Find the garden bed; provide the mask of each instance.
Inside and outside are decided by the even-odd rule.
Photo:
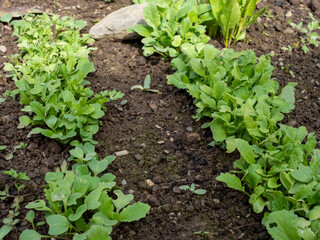
[[[100,130],[94,137],[98,142],[97,153],[102,157],[127,149],[129,154],[117,158],[108,169],[117,176],[117,183],[127,193],[134,193],[135,199],[150,204],[151,210],[147,217],[140,221],[128,224],[124,223],[115,229],[112,236],[115,239],[271,239],[266,230],[261,223],[262,215],[255,214],[245,195],[229,188],[215,180],[216,176],[232,169],[232,164],[239,156],[235,153],[229,154],[217,147],[208,147],[212,140],[211,131],[199,128],[203,122],[196,123],[192,118],[195,112],[191,97],[185,92],[168,85],[165,76],[172,73],[170,63],[163,61],[159,55],[144,59],[139,41],[127,42],[112,42],[98,41],[93,44],[99,49],[92,54],[95,67],[97,71],[88,77],[94,92],[116,89],[126,94],[124,98],[128,101],[124,106],[120,106],[120,101],[109,103],[107,114],[102,119]],[[249,28],[247,38],[249,44],[239,43],[233,46],[236,51],[254,49],[258,56],[274,52],[272,63],[277,69],[273,74],[282,87],[289,82],[298,82],[296,89],[296,107],[285,121],[289,126],[306,126],[310,132],[315,132],[319,140],[320,86],[320,55],[318,47],[305,55],[301,50],[285,51],[280,48],[295,44],[300,39],[287,23],[288,19],[285,15],[291,10],[293,22],[305,21],[309,9],[303,5],[292,5],[286,1],[268,1],[271,13],[270,17],[263,16],[260,21]],[[0,171],[13,168],[30,176],[34,192],[23,190],[25,195],[21,210],[20,221],[7,239],[15,239],[28,225],[25,219],[24,205],[42,196],[41,186],[45,184],[44,177],[46,172],[53,171],[68,158],[70,147],[66,147],[51,139],[39,135],[27,136],[31,128],[17,129],[22,106],[15,100],[9,98],[1,104],[0,145],[7,145],[10,150],[21,142],[28,146],[16,151],[10,161],[4,159],[8,151],[0,151]],[[1,6],[11,3],[11,7],[20,6],[39,6],[44,10],[63,15],[73,16],[87,21],[88,25],[85,31],[105,15],[131,3],[131,0],[124,0],[107,3],[102,1],[88,0],[68,1],[62,0],[51,3],[44,1],[27,2],[0,0]],[[1,45],[6,46],[7,52],[0,55],[1,69],[4,81],[0,82],[1,93],[14,88],[14,83],[6,77],[3,71],[3,63],[9,61],[8,56],[18,52],[10,26],[0,23]],[[137,90],[130,90],[133,85],[141,84],[148,73],[152,73],[151,88],[159,90],[160,93],[148,93]],[[178,186],[196,184],[197,188],[207,189],[207,193],[203,195],[192,194],[188,191],[180,190]],[[0,219],[6,217],[12,203],[10,199],[0,202]],[[0,180],[1,189],[11,181],[8,177],[2,176]],[[211,43],[220,48],[221,44],[215,40]]]

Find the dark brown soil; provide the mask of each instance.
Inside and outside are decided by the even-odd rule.
[[[160,239],[176,240],[193,239],[228,239],[265,240],[271,238],[261,223],[262,216],[253,213],[247,197],[243,194],[230,189],[214,180],[219,173],[231,170],[233,161],[237,159],[237,154],[229,155],[220,149],[207,146],[212,139],[209,131],[199,128],[203,122],[196,123],[191,117],[195,112],[191,97],[186,93],[166,84],[166,75],[171,73],[171,66],[159,57],[143,58],[140,42],[112,42],[98,41],[93,45],[99,48],[93,54],[94,63],[97,71],[88,78],[94,91],[117,89],[125,93],[125,98],[128,102],[121,109],[118,102],[108,104],[108,111],[102,122],[99,133],[94,137],[99,143],[96,149],[101,157],[126,149],[130,154],[118,158],[108,169],[117,176],[117,182],[125,191],[135,195],[135,199],[143,201],[151,205],[152,209],[145,219],[129,224],[124,223],[114,230],[113,239],[155,240]],[[320,57],[319,49],[313,49],[306,55],[296,49],[291,52],[281,50],[282,46],[292,45],[300,39],[296,32],[291,33],[285,15],[290,10],[295,22],[305,21],[309,9],[303,5],[291,5],[288,1],[268,1],[273,18],[263,16],[260,21],[249,29],[247,39],[251,40],[247,43],[238,43],[233,47],[237,50],[254,49],[258,55],[274,52],[273,64],[277,69],[274,76],[283,87],[287,82],[298,82],[296,94],[297,101],[296,108],[284,122],[294,126],[305,125],[309,131],[314,131],[319,138]],[[17,129],[22,106],[15,100],[8,98],[0,107],[0,145],[7,145],[10,150],[21,142],[28,146],[17,151],[11,161],[5,160],[7,150],[0,152],[0,171],[13,168],[26,173],[32,179],[30,185],[34,188],[34,192],[26,190],[19,217],[20,221],[7,239],[17,239],[19,234],[29,226],[24,218],[26,213],[24,206],[29,202],[43,197],[40,186],[44,185],[44,176],[46,172],[55,170],[68,156],[69,147],[65,147],[52,140],[42,136],[26,137],[31,128]],[[39,6],[44,10],[63,15],[70,15],[89,22],[86,30],[105,15],[122,7],[131,4],[130,0],[117,0],[111,3],[94,0],[72,0],[46,1],[0,0],[2,7],[29,6]],[[10,27],[0,23],[0,45],[6,46],[8,52],[0,54],[0,67],[3,77],[0,86],[1,93],[14,88],[13,82],[6,78],[2,69],[5,62],[9,61],[8,57],[18,51]],[[160,90],[159,94],[130,90],[133,85],[142,84],[147,73],[152,73],[152,88]],[[197,187],[208,190],[205,195],[196,195],[189,192],[180,190],[178,186],[195,183]],[[13,199],[0,201],[0,219],[6,218]],[[0,191],[8,184],[12,195],[17,194],[11,179],[3,175],[0,179]],[[208,232],[208,234],[196,235],[195,232]],[[218,47],[222,47],[218,41],[212,41]],[[260,6],[266,5],[264,0]]]

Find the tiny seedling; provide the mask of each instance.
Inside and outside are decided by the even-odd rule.
[[[0,146],[0,150],[2,150],[6,149],[9,153],[5,158],[6,160],[10,160],[12,159],[15,152],[20,149],[26,147],[26,146],[27,145],[22,142],[20,142],[20,144],[14,147],[12,151],[7,148],[7,146]]]
[[[25,180],[30,180],[30,178],[25,174],[27,173],[19,173],[15,170],[13,169],[8,170],[10,171],[2,171],[3,174],[13,177],[16,181],[15,186],[18,192],[18,196],[14,196],[10,195],[9,190],[9,186],[5,184],[5,188],[4,191],[0,191],[0,200],[4,200],[7,198],[14,198],[13,203],[11,207],[15,209],[9,211],[9,215],[5,218],[3,220],[3,224],[4,224],[0,229],[0,239],[2,239],[7,235],[10,233],[13,228],[13,226],[17,224],[20,220],[16,219],[19,215],[20,204],[23,200],[23,198],[20,194],[20,191],[26,186],[28,186],[22,181]],[[18,184],[17,182],[21,183],[22,184]]]
[[[195,235],[205,236],[211,233],[207,231],[196,231],[198,232],[193,232],[194,236]]]
[[[191,186],[185,185],[180,186],[180,189],[183,190],[189,190],[193,193],[198,195],[202,195],[206,193],[206,190],[204,189],[199,189],[195,190],[195,184],[193,183],[192,182]]]
[[[281,47],[282,50],[292,52],[293,48],[293,46],[289,45],[286,47]]]
[[[309,17],[312,21],[307,24],[307,28],[303,27],[303,23],[301,22],[298,24],[296,24],[292,22],[290,22],[290,26],[296,29],[302,33],[304,35],[300,36],[301,46],[301,50],[306,54],[308,51],[309,53],[309,47],[311,46],[318,47],[320,43],[319,39],[320,37],[316,31],[319,29],[319,21],[315,19],[312,13],[309,13]]]
[[[1,97],[0,98],[0,104],[4,102],[6,99]]]
[[[143,91],[157,93],[160,91],[155,89],[150,89],[151,79],[150,75],[148,74],[147,74],[145,79],[144,82],[144,86],[140,85],[134,85],[131,89],[131,90],[135,89],[139,89]]]
[[[28,187],[30,190],[34,190],[31,187],[27,185],[24,181],[29,181],[30,179],[27,175],[26,173],[21,172],[17,172],[17,170],[11,169],[8,171],[2,171],[3,174],[10,176],[16,180],[15,186],[18,192],[19,195],[20,191],[26,187]],[[18,184],[19,183],[21,184]]]

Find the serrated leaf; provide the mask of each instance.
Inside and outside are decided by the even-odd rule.
[[[228,173],[221,173],[216,179],[219,181],[226,183],[228,187],[241,191],[245,191],[244,187],[243,187],[239,178],[232,174]]]

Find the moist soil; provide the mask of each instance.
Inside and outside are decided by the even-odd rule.
[[[162,60],[160,56],[144,58],[141,50],[142,46],[139,40],[128,42],[109,42],[100,40],[93,43],[98,50],[93,52],[92,57],[96,70],[88,79],[94,92],[116,89],[125,93],[126,105],[121,105],[120,101],[109,103],[107,113],[102,119],[99,133],[94,136],[98,143],[97,152],[102,157],[127,149],[128,154],[117,158],[108,170],[117,176],[117,183],[127,193],[133,193],[136,199],[150,204],[151,210],[147,217],[137,222],[120,224],[113,232],[112,239],[152,240],[157,239],[179,240],[190,239],[229,239],[264,240],[271,239],[261,222],[263,214],[258,215],[254,213],[246,195],[228,188],[214,179],[221,173],[232,170],[232,163],[240,156],[236,153],[227,154],[221,148],[207,146],[212,140],[211,132],[200,127],[206,121],[196,122],[192,117],[195,113],[194,101],[187,93],[166,84],[166,75],[172,73],[170,63]],[[258,56],[274,52],[272,62],[275,68],[274,77],[282,87],[289,82],[297,82],[296,93],[296,109],[282,122],[296,127],[304,125],[310,131],[315,132],[319,140],[320,53],[318,48],[312,49],[307,55],[297,48],[292,51],[283,51],[282,47],[299,45],[299,34],[288,26],[289,18],[296,23],[310,21],[307,16],[311,9],[297,1],[271,1],[260,3],[259,8],[269,5],[270,16],[262,16],[259,21],[248,29],[247,42],[236,43],[233,47],[236,51],[253,49]],[[9,152],[5,150],[0,152],[0,172],[12,168],[25,173],[31,178],[29,184],[33,190],[24,189],[19,218],[19,222],[5,239],[16,239],[23,230],[31,227],[25,219],[25,205],[29,202],[44,197],[41,186],[45,185],[44,176],[49,171],[53,171],[63,163],[68,157],[69,146],[64,146],[53,140],[39,135],[27,136],[31,128],[18,129],[19,117],[23,114],[18,99],[7,98],[0,106],[0,145],[7,145],[10,151],[22,141],[27,146],[16,151],[10,161],[5,159]],[[92,25],[106,15],[120,8],[131,4],[131,0],[118,0],[110,3],[94,0],[25,1],[19,0],[0,0],[0,7],[39,7],[45,11],[86,20],[88,25],[83,32],[87,32]],[[3,81],[0,81],[0,93],[15,88],[12,79],[6,78],[3,69],[4,63],[9,61],[9,56],[18,52],[11,26],[0,23],[0,45],[4,45],[8,50],[4,53],[0,53],[0,67]],[[161,92],[155,93],[131,90],[132,85],[142,84],[147,73],[152,75],[151,87]],[[9,198],[0,202],[0,220],[7,216],[14,198]],[[0,174],[0,191],[8,184],[12,196],[17,195],[11,178]],[[207,193],[203,195],[193,194],[189,191],[180,190],[179,186],[193,184],[198,188],[206,189]],[[212,44],[219,48],[223,47],[218,40],[212,40]],[[36,219],[43,220],[43,216],[39,214]],[[315,16],[319,17],[318,13],[314,12]]]

